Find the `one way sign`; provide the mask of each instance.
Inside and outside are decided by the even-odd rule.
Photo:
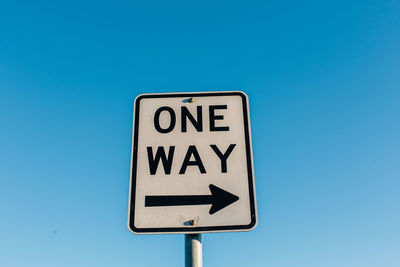
[[[247,96],[242,92],[205,92],[199,93],[150,94],[140,95],[135,99],[131,168],[130,200],[129,204],[128,227],[132,232],[141,234],[150,233],[191,233],[241,231],[251,230],[256,226],[257,220],[248,105]]]

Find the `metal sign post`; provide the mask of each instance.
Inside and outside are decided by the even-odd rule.
[[[202,247],[201,234],[185,234],[185,267],[202,267]]]

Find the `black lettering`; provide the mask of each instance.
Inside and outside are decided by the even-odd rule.
[[[188,107],[182,106],[181,111],[181,118],[182,128],[182,132],[187,132],[187,127],[186,118],[188,118],[199,133],[203,131],[202,122],[202,106],[197,106],[197,122],[195,119],[187,108]]]
[[[220,158],[221,162],[221,171],[222,173],[226,173],[227,171],[227,159],[233,150],[235,148],[236,144],[231,144],[228,148],[224,154],[222,154],[218,147],[215,145],[210,145],[211,147],[219,158]]]
[[[169,175],[171,172],[171,170],[173,159],[174,154],[175,146],[170,146],[168,154],[168,159],[167,157],[163,146],[158,146],[156,154],[154,158],[153,156],[153,152],[152,147],[147,147],[148,159],[150,172],[151,176],[156,174],[160,159],[162,160],[162,162],[164,169],[164,173]]]
[[[223,120],[225,116],[221,115],[215,115],[215,110],[218,109],[227,109],[227,105],[212,105],[214,106],[209,106],[209,110],[210,126],[210,131],[229,131],[229,126],[221,126],[219,127],[215,126],[215,121],[218,120]]]
[[[192,145],[190,145],[187,152],[184,160],[181,167],[179,174],[185,174],[187,166],[198,166],[199,169],[201,173],[206,173],[206,171],[200,157],[196,148],[196,146]],[[194,161],[191,161],[190,159],[193,154],[194,158]]]
[[[160,107],[155,113],[154,118],[154,124],[157,131],[161,133],[167,133],[171,132],[174,128],[176,123],[176,117],[173,109],[169,107],[165,106],[164,107]],[[171,121],[170,119],[170,124],[168,128],[164,129],[161,128],[159,118],[160,120],[160,115],[162,111],[167,111],[170,115]]]

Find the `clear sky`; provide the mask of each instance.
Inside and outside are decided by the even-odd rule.
[[[41,267],[68,266],[184,266],[183,235],[133,235],[126,228],[127,218],[133,99],[141,93],[231,90],[242,90],[249,95],[252,127],[259,223],[255,231],[239,233],[204,234],[204,266],[345,267],[400,267],[400,2],[394,0],[340,1],[70,1],[24,1],[2,0],[0,7],[0,266],[10,267],[29,266]]]

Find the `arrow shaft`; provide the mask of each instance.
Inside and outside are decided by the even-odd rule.
[[[147,207],[166,206],[174,206],[195,205],[202,205],[211,204],[213,203],[213,199],[211,195],[185,195],[171,196],[167,196],[163,195],[165,196],[146,196],[145,199],[145,206]]]

